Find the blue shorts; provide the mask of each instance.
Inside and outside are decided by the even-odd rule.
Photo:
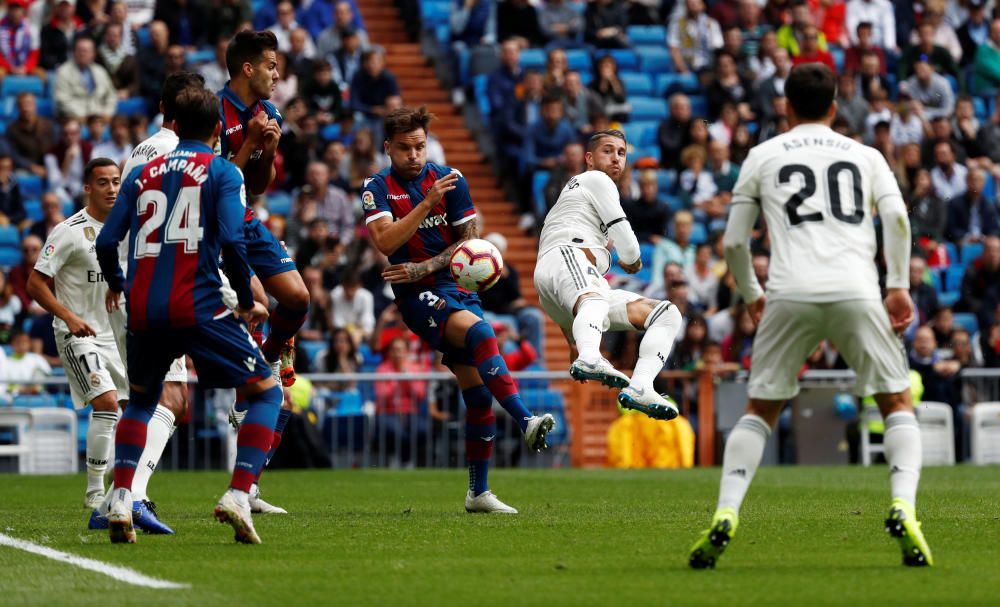
[[[483,314],[478,294],[461,292],[456,288],[443,288],[436,286],[421,287],[416,286],[413,293],[397,295],[396,303],[404,322],[410,330],[435,349],[444,354],[443,362],[447,367],[454,364],[475,365],[472,355],[463,348],[456,348],[446,342],[444,335],[444,331],[447,320],[452,314],[464,310],[469,310],[482,320]]]
[[[262,280],[297,269],[294,261],[282,245],[274,236],[255,216],[251,221],[244,223],[244,229],[248,261],[253,272]]]
[[[128,332],[126,350],[130,383],[145,388],[146,392],[157,393],[173,360],[186,354],[191,356],[198,374],[199,385],[208,388],[236,388],[271,376],[272,372],[244,323],[230,314],[222,318],[194,326],[150,329]]]

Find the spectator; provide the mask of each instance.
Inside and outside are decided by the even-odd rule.
[[[724,207],[728,204],[739,175],[739,166],[730,161],[730,147],[721,141],[711,141],[708,146],[709,168],[711,172],[717,189],[719,193],[718,197],[723,206],[722,212],[724,217]]]
[[[865,129],[865,119],[869,111],[868,104],[857,93],[856,82],[854,74],[850,72],[842,72],[838,75],[837,104],[837,117],[847,122],[852,133],[863,133]]]
[[[510,371],[519,371],[527,369],[538,360],[539,356],[538,352],[531,342],[516,333],[512,333],[510,325],[501,322],[492,322],[491,326],[496,336],[498,348],[502,355],[505,363]]]
[[[342,46],[333,54],[332,64],[334,79],[342,91],[347,91],[356,74],[360,71],[363,51],[361,38],[355,29],[347,29],[342,34]]]
[[[751,56],[748,55],[743,44],[742,33],[739,28],[734,26],[723,30],[723,45],[719,52],[725,52],[729,54],[734,58],[739,76],[742,80],[752,83],[756,75],[751,64]]]
[[[500,67],[489,76],[487,83],[487,95],[492,113],[497,113],[513,105],[516,99],[515,89],[522,79],[523,75],[520,65],[520,46],[517,41],[510,40],[502,43],[500,51]]]
[[[966,151],[952,131],[951,122],[947,117],[939,117],[930,121],[931,131],[929,136],[925,137],[921,147],[921,160],[925,166],[931,166],[935,161],[935,150],[939,142],[947,142],[951,147],[951,151],[955,159],[959,164],[966,165],[967,161]]]
[[[350,147],[350,153],[344,160],[345,166],[340,173],[347,174],[352,193],[360,192],[364,179],[380,171],[388,165],[388,160],[385,155],[375,148],[373,135],[371,129],[361,128],[355,134]]]
[[[710,341],[708,335],[705,319],[702,315],[696,313],[687,319],[684,335],[682,340],[677,346],[676,352],[671,358],[670,366],[675,369],[687,371],[694,371],[702,357],[703,351]]]
[[[282,77],[274,82],[270,100],[277,108],[284,109],[289,101],[299,95],[300,89],[298,75],[288,69],[288,57],[286,53],[278,51],[275,55],[276,71]],[[324,60],[315,62],[315,69],[319,70],[320,63],[325,63],[327,71],[330,72],[330,64]],[[313,78],[306,82],[310,85],[315,84],[316,76],[314,72]],[[337,102],[341,102],[338,87]],[[333,80],[331,75],[328,80]],[[328,119],[325,124],[330,123]]]
[[[375,325],[375,320],[373,308],[373,295],[361,285],[361,281],[357,272],[347,272],[341,283],[330,292],[331,311],[331,326],[338,329],[345,328],[351,335],[354,343],[360,343],[371,338]]]
[[[989,37],[985,45],[978,47],[974,63],[975,77],[974,87],[977,92],[985,92],[992,89],[1000,88],[1000,19],[995,19],[990,23]]]
[[[918,326],[926,324],[931,318],[934,312],[938,307],[938,300],[935,288],[926,282],[927,264],[925,259],[918,255],[912,255],[910,261],[909,271],[910,293],[916,313],[914,323]]]
[[[314,161],[308,164],[305,177],[305,185],[293,193],[293,197],[300,206],[297,210],[297,217],[301,219],[302,230],[300,235],[304,236],[304,226],[314,219],[321,219],[328,224],[329,234],[342,244],[347,244],[353,239],[355,224],[354,207],[346,192],[330,184],[329,168],[322,161]]]
[[[84,167],[91,157],[92,147],[90,142],[81,139],[81,123],[75,119],[70,119],[64,124],[61,137],[45,156],[45,165],[48,175],[50,189],[54,191],[62,198],[68,200],[75,200],[83,194],[83,177]]]
[[[683,74],[691,72],[699,73],[711,67],[714,52],[724,44],[720,24],[706,14],[703,0],[685,0],[685,10],[677,12],[671,19],[668,26],[667,40],[675,70]]]
[[[427,435],[427,417],[420,412],[427,395],[427,382],[423,380],[412,380],[380,379],[375,385],[376,407],[376,439],[387,452],[394,452],[397,445],[401,445],[401,452],[397,454],[403,463],[410,463],[412,446],[416,445],[418,454],[423,451],[422,447]],[[376,368],[378,374],[408,374],[421,372],[420,367],[410,360],[407,338],[397,335],[388,345],[385,361]]]
[[[760,6],[756,0],[739,0],[738,16],[736,25],[741,32],[743,52],[747,57],[755,58],[759,56],[763,39],[768,33],[774,42],[774,30],[769,24],[762,22]],[[758,67],[751,62],[753,71],[758,71]]]
[[[249,27],[253,14],[249,0],[216,0],[209,11],[207,31],[213,32],[222,37],[231,38],[243,27]],[[316,0],[308,7],[311,14],[315,9],[322,10],[322,6],[329,3],[325,0]]]
[[[954,146],[949,140],[939,140],[934,144],[933,149],[935,164],[931,171],[931,178],[935,193],[938,197],[947,202],[962,196],[966,190],[966,178],[969,170],[964,166],[956,162]],[[949,220],[949,232],[951,229],[951,220]]]
[[[499,41],[503,42],[511,38],[517,38],[522,39],[526,42],[527,46],[534,47],[542,46],[545,42],[545,36],[540,27],[537,11],[528,0],[505,0],[497,4],[497,28]]]
[[[951,392],[950,388],[951,380],[961,369],[961,365],[956,361],[947,359],[938,349],[938,345],[933,330],[928,326],[924,326],[917,329],[909,356],[909,363],[910,369],[916,371],[920,374],[924,388],[923,400],[942,402],[947,402]]]
[[[33,223],[29,229],[29,236],[33,236],[37,238],[38,251],[40,251],[41,243],[46,241],[50,232],[59,224],[66,220],[66,218],[63,213],[63,205],[56,194],[50,190],[42,195],[41,202],[42,219]],[[27,256],[27,252],[24,249],[27,242],[27,236],[22,242],[22,250]],[[28,268],[29,273],[33,266]]]
[[[0,155],[0,226],[14,225],[16,227],[24,221],[26,216],[21,193],[18,183],[14,178],[14,166],[13,159],[7,155]]]
[[[6,14],[0,21],[0,78],[6,75],[34,75],[47,80],[48,74],[45,68],[38,65],[39,57],[39,44],[37,32],[25,18],[25,12],[30,0],[8,0],[6,4],[7,8]]]
[[[287,52],[291,50],[291,45],[290,38],[293,31],[300,28],[299,24],[295,19],[295,10],[293,4],[288,0],[283,0],[278,3],[276,8],[277,16],[277,22],[266,29],[274,33],[278,41],[278,50],[282,52]],[[305,53],[310,56],[315,56],[317,51],[317,47],[306,31],[305,42]],[[330,51],[332,53],[334,49]]]
[[[857,76],[858,83],[857,87],[865,100],[874,105],[877,99],[889,100],[890,84],[888,78],[880,74],[878,55],[870,51],[862,55],[861,66]]]
[[[787,50],[793,58],[800,54],[802,45],[806,36],[806,30],[808,26],[815,26],[815,21],[806,0],[795,0],[790,10],[791,18],[789,23],[778,28],[776,35],[778,45]],[[824,33],[818,32],[817,46],[820,50],[827,51],[827,43]]]
[[[589,117],[595,113],[603,110],[601,101],[594,92],[583,86],[581,75],[578,71],[569,71],[566,75],[566,79],[563,91],[563,96],[566,112],[566,117],[577,131],[585,134],[589,132]]]
[[[287,53],[287,71],[295,74],[300,82],[305,83],[309,81],[312,77],[314,72],[314,60],[315,54],[308,51],[312,50],[307,46],[308,34],[306,30],[301,28],[292,31],[289,37],[289,49]]]
[[[110,139],[97,145],[93,149],[92,156],[96,158],[101,157],[109,158],[115,161],[119,166],[123,166],[125,162],[131,155],[134,148],[129,138],[128,119],[124,116],[118,115],[111,119],[110,130]]]
[[[926,119],[926,112],[920,102],[913,100],[908,90],[901,90],[898,97],[897,110],[893,115],[890,124],[890,134],[893,145],[899,147],[910,144],[915,144],[919,145],[922,141],[926,132],[930,132],[930,125]]]
[[[545,72],[543,78],[545,88],[547,93],[562,96],[566,77],[569,70],[566,52],[561,48],[556,47],[548,51],[546,59]]]
[[[609,55],[599,58],[596,65],[596,75],[589,88],[599,97],[605,113],[614,121],[627,121],[630,107],[626,99],[626,91],[619,77],[617,63],[613,57]]]
[[[984,366],[991,368],[1000,368],[1000,303],[998,303],[994,311],[993,322],[988,327],[980,332],[980,342],[983,358]]]
[[[74,56],[72,61],[67,61],[53,75],[53,93],[56,115],[61,118],[83,119],[91,115],[98,114],[108,119],[115,113],[117,102],[117,94],[111,79],[106,70],[95,62],[95,48],[93,40],[81,37],[74,41]]]
[[[359,113],[369,122],[377,122],[380,129],[380,121],[393,105],[401,103],[400,92],[394,75],[385,68],[385,62],[383,53],[380,48],[363,52],[362,59],[362,69],[356,75],[350,86],[350,99],[351,109]]]
[[[949,211],[947,233],[948,239],[954,242],[981,242],[986,237],[1000,235],[1000,224],[994,202],[984,198],[983,191],[985,184],[985,176],[983,171],[977,168],[972,168],[967,171],[966,191],[959,197],[955,198],[949,202]]]
[[[983,239],[983,253],[967,267],[961,286],[961,297],[960,301],[963,309],[977,315],[980,320],[980,325],[984,327],[990,324],[989,313],[995,310],[1000,302],[1000,239],[994,234]]]
[[[587,170],[585,160],[585,153],[583,145],[577,141],[573,141],[564,146],[559,165],[551,173],[548,181],[544,189],[544,194],[546,206],[546,213],[555,205],[562,190],[571,178]]]
[[[695,247],[690,241],[694,220],[693,215],[688,211],[682,210],[675,213],[673,217],[674,232],[673,239],[667,238],[662,239],[657,243],[654,251],[652,273],[653,279],[651,287],[660,287],[664,286],[663,277],[664,269],[670,262],[686,268],[694,263]]]
[[[712,267],[712,245],[708,242],[697,245],[693,264],[685,269],[685,277],[689,285],[690,300],[702,308],[706,316],[711,316],[718,311],[717,297],[719,288],[719,279]]]
[[[369,39],[366,31],[357,26],[353,7],[349,1],[340,1],[334,6],[333,22],[316,37],[316,51],[318,56],[322,58],[329,58],[337,52],[343,45],[343,39],[348,32],[352,32],[356,36],[361,49],[366,50],[369,46]]]
[[[912,192],[918,170],[924,170],[921,160],[921,144],[912,143],[901,145],[899,153],[899,159],[894,169],[898,183],[905,196]]]
[[[289,219],[287,225],[286,245],[293,250],[297,268],[302,272],[309,267],[319,267],[323,261],[322,256],[328,251],[343,251],[336,239],[329,236],[329,223],[316,217],[307,222],[300,218],[304,205],[296,201],[293,211],[293,215]],[[304,236],[300,237],[302,228],[306,230]]]
[[[772,118],[776,115],[773,110],[773,100],[778,97],[784,97],[784,85],[790,73],[792,62],[788,51],[782,48],[778,48],[773,52],[774,73],[760,84],[757,91],[755,112],[757,116],[764,118]]]
[[[480,293],[483,309],[492,315],[511,316],[516,320],[518,333],[532,344],[537,352],[543,352],[544,315],[538,307],[529,304],[522,294],[520,287],[520,277],[514,264],[506,262],[500,278],[494,286],[488,290]],[[484,238],[496,246],[502,256],[508,252],[507,239],[498,233],[489,233]]]
[[[706,120],[691,120],[688,133],[684,147],[697,146],[704,150],[707,158],[708,143],[711,139],[709,132],[709,126]]]
[[[305,322],[297,337],[303,340],[316,341],[326,340],[328,335],[332,345],[337,339],[331,335],[330,316],[330,303],[329,290],[323,286],[322,277],[322,272],[318,266],[305,266],[301,271],[304,283],[310,294],[310,305]],[[325,366],[322,361],[336,348],[330,348],[325,352],[321,352],[317,358],[315,368],[319,371],[323,371]],[[348,341],[352,341],[344,329],[339,330],[344,331]]]
[[[7,357],[5,365],[7,388],[10,394],[39,394],[43,386],[31,383],[52,374],[52,369],[43,357],[30,351],[31,344],[29,335],[16,328],[0,329],[0,340],[11,345],[13,352]],[[0,295],[0,321],[0,327],[6,326],[7,316],[7,306],[3,305],[2,300],[6,295]],[[10,300],[16,303],[17,297]]]
[[[930,121],[941,116],[948,117],[954,112],[955,98],[951,86],[947,80],[939,74],[935,73],[933,68],[922,54],[914,65],[914,75],[901,84],[901,91],[905,90],[923,109],[922,114]]]
[[[74,13],[74,5],[68,0],[59,0],[53,10],[51,21],[41,28],[38,66],[45,70],[53,71],[68,59],[70,46],[74,38],[83,27],[83,23]]]
[[[936,341],[941,348],[951,350],[952,346],[952,337],[955,331],[954,319],[954,315],[950,307],[941,306],[935,310],[929,324],[934,332]]]
[[[123,43],[122,32],[122,26],[118,24],[109,24],[103,29],[102,41],[97,50],[97,62],[106,69],[120,98],[124,98],[138,94],[139,90],[138,65],[135,57],[126,48]]]
[[[357,347],[350,334],[345,328],[335,327],[330,335],[328,350],[320,354],[323,361],[317,360],[317,365],[321,371],[328,373],[342,373],[349,374],[361,372],[362,356],[357,352]],[[356,381],[338,382],[331,385],[331,389],[337,391],[356,389]]]
[[[160,20],[149,24],[148,30],[150,39],[150,45],[139,50],[137,61],[141,67],[139,78],[139,94],[145,98],[150,108],[156,108],[158,105],[162,83],[167,73],[168,51],[171,47],[167,26]]]
[[[667,225],[671,211],[668,205],[660,198],[658,180],[656,172],[650,168],[641,172],[638,180],[639,184],[639,197],[623,208],[636,236],[641,243],[656,243],[665,237]]]
[[[62,361],[59,355],[52,323],[54,319],[53,315],[49,313],[35,315],[29,332],[30,342],[30,351],[40,356],[52,367],[63,367]]]
[[[727,145],[731,143],[733,134],[741,123],[741,117],[736,106],[731,103],[724,103],[716,120],[709,127],[709,134],[711,139],[720,141]],[[784,111],[776,111],[775,114],[780,114]]]
[[[129,17],[128,8],[125,1],[115,0],[108,5],[108,12],[107,16],[102,23],[90,24],[86,28],[81,34],[96,40],[102,38],[104,30],[112,24],[117,24],[122,28],[123,46],[130,54],[135,54],[139,48],[134,28],[130,25],[128,19]]]
[[[893,52],[897,51],[895,12],[892,3],[887,0],[851,0],[846,3],[845,27],[849,34],[851,44],[855,45],[859,42],[858,29],[859,24],[866,22],[871,24],[873,31],[873,43],[882,49]]]
[[[917,43],[907,47],[898,63],[897,69],[899,82],[912,76],[915,72],[915,64],[921,60],[929,62],[936,72],[949,74],[956,77],[960,74],[956,61],[944,47],[935,44],[935,25],[929,21],[924,21],[917,28]]]
[[[915,175],[912,188],[906,195],[911,221],[912,234],[919,236],[926,236],[938,242],[943,241],[947,226],[948,212],[948,204],[935,193],[929,172],[925,168],[920,168]]]
[[[690,100],[684,93],[674,93],[669,100],[669,115],[659,126],[657,130],[657,140],[661,153],[661,164],[664,168],[677,169],[680,165],[679,160],[680,152],[683,148],[687,139],[691,121],[691,107]]]
[[[549,44],[565,48],[575,47],[579,45],[578,41],[583,30],[583,19],[578,11],[565,0],[548,0],[540,10],[538,16],[540,26]]]
[[[969,0],[969,17],[956,31],[962,50],[961,68],[965,68],[973,64],[979,47],[987,44],[989,37],[990,23],[986,13],[986,0]]]
[[[946,23],[939,7],[945,3],[942,3],[932,8],[929,6],[920,20],[922,24],[925,20],[934,26],[934,45],[943,46],[957,63],[962,63],[962,46],[958,41],[958,37],[952,27]],[[916,44],[918,41],[918,36],[915,30],[910,36],[910,44]]]
[[[211,91],[218,91],[222,89],[229,80],[229,75],[225,59],[227,47],[228,49],[229,39],[224,37],[220,37],[215,44],[214,60],[210,62],[200,65],[196,70],[205,80],[205,87]],[[287,64],[285,72],[280,74],[285,78],[288,79]]]
[[[204,3],[198,0],[178,0],[173,2],[157,2],[153,17],[153,21],[161,21],[165,23],[170,33],[170,43],[179,45],[188,50],[193,50],[204,47],[209,43],[207,26],[209,22],[208,17],[208,11]]]
[[[721,343],[721,347],[724,361],[728,363],[737,363],[745,370],[749,370],[751,365],[751,355],[757,326],[746,307],[741,304],[738,308],[737,319],[733,332],[724,338]]]
[[[37,100],[31,92],[22,92],[16,96],[17,118],[7,126],[6,137],[11,145],[11,152],[17,169],[27,170],[40,177],[45,177],[44,157],[45,153],[55,142],[55,128],[51,120],[39,116],[37,112]]]
[[[799,52],[793,59],[793,65],[816,62],[825,64],[830,68],[832,72],[836,73],[836,67],[832,55],[826,50],[820,49],[818,43],[821,33],[817,27],[813,25],[808,25],[804,27]]]
[[[584,41],[598,48],[627,48],[629,44],[625,29],[629,25],[628,12],[624,0],[593,0],[587,4],[584,14],[585,25],[584,34]]]
[[[529,126],[529,135],[526,140],[522,158],[530,170],[551,170],[556,167],[563,149],[569,143],[577,139],[576,132],[564,115],[564,108],[562,100],[556,96],[547,96],[542,101],[539,114],[539,120]]]
[[[709,205],[718,192],[714,181],[711,172],[705,169],[706,155],[703,148],[696,146],[689,146],[681,152],[681,163],[685,168],[680,174],[678,181],[678,186],[680,197],[686,208],[695,208],[701,210],[703,205]]]
[[[731,54],[725,51],[721,51],[717,54],[716,71],[714,81],[708,88],[706,92],[710,119],[717,119],[721,112],[723,105],[727,103],[737,107],[741,116],[745,119],[752,119],[753,115],[750,109],[751,93],[750,84],[741,77],[737,69],[736,58]]]
[[[867,22],[860,22],[857,27],[857,43],[846,50],[844,57],[843,71],[848,72],[854,72],[860,69],[861,58],[865,52],[874,52],[879,56],[880,64],[880,72],[883,76],[887,75],[887,62],[884,50],[873,43],[873,27],[871,23]]]
[[[761,36],[757,54],[750,57],[750,66],[754,73],[754,84],[758,85],[765,80],[773,75],[775,71],[774,58],[774,52],[780,48],[777,44],[776,33],[770,29]]]
[[[333,78],[331,64],[324,59],[320,59],[315,62],[315,69],[314,76],[308,83],[301,87],[302,97],[308,100],[309,110],[315,115],[321,126],[325,126],[339,120],[343,112],[341,91]]]

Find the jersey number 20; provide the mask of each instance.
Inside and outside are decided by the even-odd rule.
[[[861,174],[856,164],[842,161],[833,164],[827,169],[826,176],[830,201],[830,209],[835,218],[849,224],[860,224],[864,218],[863,194],[861,188]],[[804,214],[799,214],[799,207],[816,192],[816,175],[809,166],[798,164],[791,164],[782,167],[778,174],[779,183],[783,185],[790,183],[792,175],[798,174],[802,176],[803,182],[802,188],[785,202],[785,209],[791,226],[797,226],[806,222],[817,222],[823,220],[823,215],[820,211]],[[839,178],[843,171],[849,172],[852,184],[854,209],[852,214],[845,213],[842,205]]]
[[[201,188],[197,186],[188,186],[180,189],[166,226],[163,242],[183,244],[185,253],[198,253],[198,244],[203,237],[203,229],[200,225],[200,204]],[[146,190],[140,196],[137,203],[138,216],[149,215],[148,219],[140,226],[136,236],[135,258],[152,257],[159,257],[162,243],[148,240],[163,224],[165,219],[168,203],[166,194],[158,190]]]

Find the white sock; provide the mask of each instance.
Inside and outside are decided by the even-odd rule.
[[[249,493],[233,488],[227,490],[235,499],[239,505],[249,508]]]
[[[899,411],[891,414],[885,418],[885,431],[883,441],[886,459],[890,467],[890,477],[891,493],[893,498],[902,498],[915,506],[916,495],[922,464],[922,445],[919,425],[913,411]]]
[[[722,469],[719,500],[716,509],[730,507],[738,511],[761,460],[766,443],[771,433],[771,428],[763,418],[752,414],[746,414],[740,418],[726,441]]]
[[[139,501],[148,499],[147,490],[149,481],[158,464],[164,449],[173,431],[175,420],[173,413],[165,407],[158,404],[147,426],[147,437],[146,444],[137,466],[132,485],[132,490],[133,499]]]
[[[680,328],[682,319],[677,307],[665,301],[657,305],[649,315],[644,324],[646,331],[640,343],[638,358],[633,373],[630,385],[637,388],[652,388],[654,379],[665,365],[669,356]]]
[[[119,415],[118,411],[91,411],[86,440],[87,492],[98,491],[104,492],[104,477],[107,471],[110,457],[113,449],[116,425]]]
[[[604,328],[608,318],[609,304],[607,300],[602,298],[589,297],[580,302],[573,324],[572,331],[580,359],[589,363],[595,362],[601,358],[600,347]]]

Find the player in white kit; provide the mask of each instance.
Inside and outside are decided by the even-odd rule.
[[[804,361],[823,339],[830,339],[857,374],[856,394],[873,395],[885,420],[884,448],[890,471],[892,503],[885,529],[900,542],[905,566],[932,565],[932,556],[916,519],[914,503],[921,467],[921,437],[911,400],[906,353],[896,333],[908,327],[914,314],[909,289],[910,230],[907,212],[893,173],[880,152],[834,132],[830,126],[836,115],[834,74],[827,66],[815,62],[794,67],[785,85],[791,130],[753,148],[742,167],[734,192],[724,240],[727,262],[755,322],[759,322],[751,362],[748,410],[730,433],[724,451],[719,502],[711,524],[691,550],[688,563],[694,568],[713,568],[738,527],[738,512],[783,405],[798,393],[798,373]],[[769,231],[772,251],[766,295],[753,273],[747,241],[761,211]],[[875,258],[877,247],[873,213],[877,210],[883,233],[887,296],[883,304]]]
[[[546,217],[540,236],[539,253],[534,275],[534,282],[544,309],[579,353],[570,370],[572,377],[580,381],[596,380],[610,387],[622,388],[617,401],[625,408],[638,410],[655,419],[673,420],[678,414],[677,405],[654,390],[653,381],[666,363],[682,320],[679,311],[669,302],[649,299],[628,291],[612,289],[604,277],[611,265],[610,247],[614,247],[619,255],[619,264],[626,272],[635,273],[641,269],[640,247],[622,208],[617,184],[626,167],[626,139],[620,130],[596,132],[589,140],[585,157],[588,170],[570,179]],[[625,331],[645,331],[639,350],[639,356],[631,379],[613,367],[600,353],[601,337],[606,330]]]
[[[57,226],[50,233],[27,284],[28,293],[45,309],[54,315],[53,325],[59,354],[66,370],[74,405],[80,409],[91,403],[93,408],[87,434],[87,488],[84,505],[94,512],[105,498],[104,476],[114,443],[114,434],[120,407],[124,407],[129,397],[129,384],[125,362],[125,318],[123,309],[109,314],[104,306],[107,289],[95,253],[95,241],[109,212],[114,205],[120,185],[118,164],[106,157],[89,161],[84,170],[84,190],[87,201],[86,207]],[[162,446],[159,451],[146,449],[135,478],[141,482],[142,491],[135,494],[133,507],[135,524],[148,532],[172,534],[173,530],[159,521],[149,503],[145,488],[162,452]],[[90,528],[102,528],[99,514],[93,513],[90,522]],[[48,284],[54,281],[55,291]]]

